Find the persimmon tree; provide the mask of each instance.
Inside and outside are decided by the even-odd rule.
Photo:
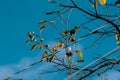
[[[54,69],[45,71],[40,71],[39,75],[41,76],[40,78],[41,80],[43,75],[50,74],[62,72],[65,76],[65,80],[96,80],[93,78],[98,77],[104,78],[100,80],[108,80],[106,79],[110,76],[103,76],[106,74],[110,71],[113,70],[120,72],[120,12],[119,14],[120,8],[120,0],[83,0],[69,0],[65,1],[59,0],[48,0],[49,3],[55,6],[56,6],[57,9],[52,10],[44,12],[46,17],[47,15],[47,19],[41,19],[38,24],[39,24],[38,32],[29,32],[27,33],[28,39],[25,43],[25,45],[31,46],[31,51],[32,51],[37,48],[37,51],[39,48],[41,54],[40,59],[36,62],[30,65],[29,68],[26,68],[20,71],[15,73],[15,75],[16,75],[26,70],[39,63],[44,63],[48,64],[49,63],[53,65]],[[51,39],[51,40],[54,44],[50,45],[47,41],[47,39]],[[3,80],[7,80],[11,78],[12,77],[8,77]],[[51,32],[49,31],[50,27],[52,29]],[[46,34],[50,34],[49,36],[45,36]],[[108,50],[103,50],[103,48],[107,49]],[[81,43],[83,47],[81,49]]]

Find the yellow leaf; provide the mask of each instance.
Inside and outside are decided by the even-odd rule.
[[[119,34],[115,34],[117,35],[115,36],[117,41],[119,38]]]
[[[3,80],[10,80],[8,78],[4,78]]]
[[[76,53],[82,58],[83,55],[81,51],[80,50],[76,50]]]
[[[99,1],[101,5],[105,5],[106,4],[106,0],[99,0]]]
[[[41,24],[46,23],[46,20],[40,20],[39,24],[40,23]]]
[[[33,51],[35,49],[36,45],[37,44],[33,44],[31,47],[31,51]]]
[[[47,51],[44,52],[44,58],[45,56],[47,63],[48,61],[48,56],[49,56]]]
[[[48,52],[46,50],[44,53],[45,58],[46,57],[48,57]]]

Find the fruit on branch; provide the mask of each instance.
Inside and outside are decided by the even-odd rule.
[[[42,49],[43,47],[43,45],[41,44],[37,46],[39,47],[37,48]]]
[[[63,46],[63,42],[61,41],[60,42],[59,41],[57,45],[59,46],[57,47],[62,47]]]
[[[70,42],[75,42],[76,40],[72,37],[69,38]]]

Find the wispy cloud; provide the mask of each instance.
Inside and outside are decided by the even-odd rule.
[[[9,66],[1,66],[0,69],[0,80],[1,80],[6,77],[14,73],[14,70],[9,68]]]
[[[2,80],[4,78],[8,77],[12,75],[16,72],[19,71],[28,66],[32,63],[34,62],[30,59],[32,58],[26,58],[22,59],[19,63],[14,64],[10,64],[2,66],[0,66],[0,80]],[[35,80],[39,79],[39,78],[37,74],[38,73],[41,71],[45,70],[46,69],[50,68],[51,65],[44,63],[40,63],[42,64],[36,65],[36,66],[29,69],[24,72],[21,73],[13,77],[13,79],[16,78],[21,78],[25,80],[29,80],[27,79],[32,80],[34,79]]]
[[[115,71],[113,72],[109,72],[108,79],[109,80],[120,80],[120,72]]]
[[[120,72],[114,70],[110,70],[112,71],[107,71],[109,72],[105,73],[98,77],[99,76],[92,77],[93,80],[120,80]]]

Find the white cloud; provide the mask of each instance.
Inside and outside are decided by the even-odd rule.
[[[26,67],[27,67],[32,63],[33,63],[32,59],[30,58],[26,58],[22,59],[19,63],[13,64],[11,64],[0,66],[0,80],[2,80],[4,78],[8,77],[12,75],[16,72],[21,70]],[[29,80],[27,79],[32,80],[34,79],[35,80],[39,79],[38,78],[37,72],[38,73],[40,71],[42,71],[46,69],[50,68],[51,65],[50,64],[42,63],[38,65],[36,65],[36,66],[29,69],[13,77],[13,79],[16,78],[23,78],[25,80]]]
[[[98,77],[98,76],[93,77],[92,79],[95,80],[120,80],[120,72],[112,70],[110,71],[109,71],[106,73],[105,73]]]
[[[38,59],[40,57],[38,56],[35,57],[36,59],[32,58],[27,58],[27,57],[22,59],[20,62],[13,64],[9,64],[1,66],[0,67],[0,80],[2,80],[4,78],[8,77],[12,75],[16,72],[21,70],[26,67],[27,67],[31,64],[37,61],[35,60]],[[29,69],[13,77],[14,78],[23,78],[25,80],[37,80],[38,78],[37,72],[38,73],[45,70],[50,69],[52,65],[49,63],[45,64],[47,63],[42,63]],[[65,50],[64,50],[60,48],[58,49],[62,52],[60,52],[60,54],[57,54],[61,57],[65,55],[66,54],[62,54],[61,53],[65,53]],[[54,46],[56,43],[57,42],[48,42],[50,45],[50,47]],[[77,49],[82,49],[81,45],[77,45],[76,47],[73,47]]]
[[[108,80],[120,80],[120,72],[114,71],[115,72],[111,72],[107,73],[110,74],[108,76]]]
[[[0,69],[0,80],[1,80],[6,77],[14,73],[14,70],[11,69],[7,66],[1,66]]]

